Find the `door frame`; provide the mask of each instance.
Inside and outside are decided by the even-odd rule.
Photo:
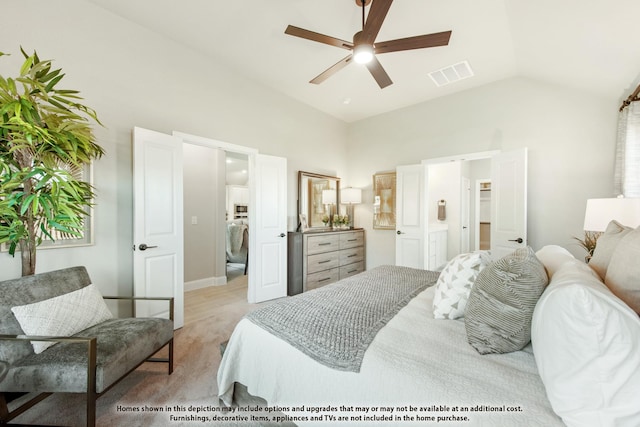
[[[244,154],[248,156],[248,177],[249,199],[249,204],[255,206],[256,199],[255,188],[255,167],[256,157],[259,152],[255,149],[209,138],[177,131],[173,131],[172,135],[181,139],[183,144],[189,144],[196,145],[208,148]],[[255,292],[255,271],[250,263],[247,270],[248,278],[248,290],[247,297],[250,301]],[[249,245],[248,250],[250,254],[255,252],[256,248],[255,233],[249,233]],[[250,214],[248,219],[249,225],[249,230],[256,229],[256,214]],[[224,258],[224,252],[219,255]]]
[[[428,169],[430,165],[442,164],[459,161],[469,161],[490,159],[495,156],[500,154],[502,150],[492,150],[488,151],[485,151],[449,156],[421,160],[421,163],[425,169],[425,180],[428,180]],[[427,182],[423,193],[425,197],[425,203],[429,201],[428,181]],[[429,218],[425,218],[425,236],[428,236],[429,230],[429,225],[430,221]],[[424,255],[428,258],[428,253]],[[428,213],[428,209],[424,210]]]
[[[475,204],[474,227],[474,250],[480,250],[480,213],[481,199],[480,201],[482,186],[483,183],[491,183],[491,178],[480,178],[475,180],[475,188],[474,192]]]

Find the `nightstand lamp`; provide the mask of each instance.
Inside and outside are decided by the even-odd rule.
[[[614,198],[588,199],[587,201],[584,224],[583,230],[594,232],[604,232],[611,220],[615,220],[623,225],[634,228],[640,226],[640,198],[621,198]]]

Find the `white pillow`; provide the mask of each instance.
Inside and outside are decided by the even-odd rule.
[[[640,419],[640,318],[605,286],[590,267],[576,260],[562,265],[538,302],[533,315],[532,328],[532,345],[539,372],[546,389],[549,400],[554,410],[569,427],[609,426],[626,427],[637,427]]]
[[[543,264],[550,280],[554,273],[566,262],[575,260],[575,257],[566,249],[557,245],[546,245],[536,252],[536,256]]]
[[[472,286],[481,270],[485,268],[490,262],[490,257],[486,251],[478,251],[476,252],[460,254],[448,262],[442,271],[436,283],[433,304],[433,313],[435,319],[456,319],[464,317],[465,309]]]
[[[11,308],[22,329],[26,335],[43,336],[70,336],[113,317],[97,288],[92,284],[78,290],[39,302]],[[40,353],[57,342],[47,341],[31,341],[35,354]]]

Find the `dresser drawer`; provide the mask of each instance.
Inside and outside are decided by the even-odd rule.
[[[349,277],[364,271],[364,263],[365,262],[361,261],[356,263],[340,267],[340,279],[345,279],[343,278]]]
[[[317,254],[313,255],[309,255],[307,259],[307,274],[315,273],[321,271],[331,269],[340,266],[340,251],[335,251],[331,252]]]
[[[344,249],[356,247],[364,245],[364,233],[361,231],[356,231],[354,232],[349,232],[341,233],[339,237],[340,237],[340,249]]]
[[[360,246],[355,248],[340,250],[340,266],[356,263],[364,260],[364,247]]]
[[[305,291],[311,290],[334,282],[338,281],[340,277],[340,268],[334,268],[332,269],[323,271],[307,275]]]
[[[307,254],[310,255],[320,253],[328,252],[338,250],[340,247],[340,235],[318,235],[316,236],[309,236],[307,239]]]

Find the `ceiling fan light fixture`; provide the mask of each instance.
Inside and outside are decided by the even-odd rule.
[[[374,54],[374,50],[372,45],[365,44],[355,45],[353,52],[353,58],[355,62],[361,64],[365,64],[369,62],[373,59]]]

